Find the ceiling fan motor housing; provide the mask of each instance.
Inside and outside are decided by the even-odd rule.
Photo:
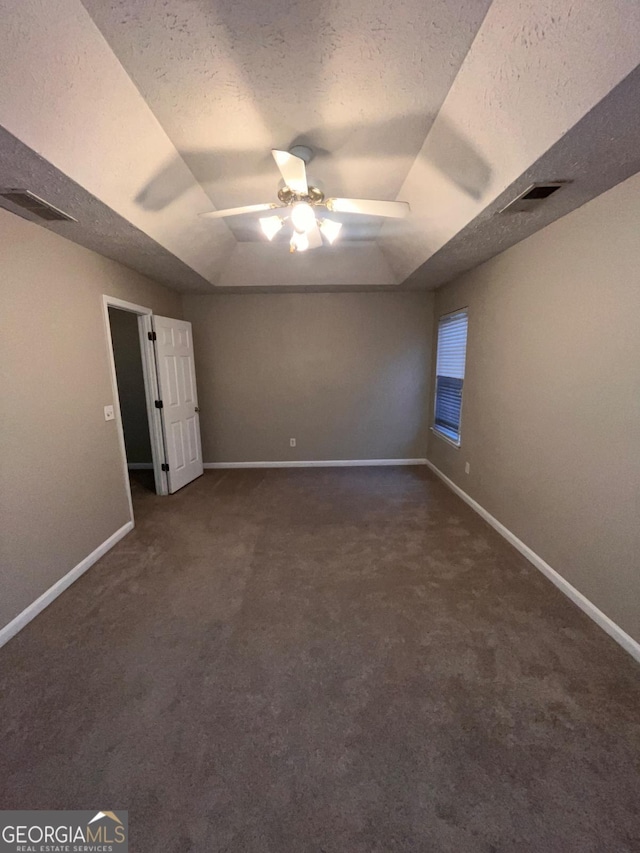
[[[316,187],[309,186],[307,195],[302,195],[294,193],[289,187],[285,186],[278,191],[278,198],[283,204],[288,205],[298,201],[304,201],[313,204],[320,204],[324,199],[324,193]]]

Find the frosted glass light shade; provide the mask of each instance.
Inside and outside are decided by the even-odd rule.
[[[261,229],[270,242],[281,229],[283,225],[283,222],[279,216],[271,216],[265,217],[259,219]]]
[[[302,252],[307,250],[309,247],[309,240],[306,234],[294,230],[291,242],[291,246],[294,251],[298,251]]]
[[[329,243],[329,244],[333,244],[340,232],[342,227],[342,224],[333,220],[323,219],[319,226],[322,233]]]

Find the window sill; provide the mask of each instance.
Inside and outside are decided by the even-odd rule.
[[[461,444],[460,439],[456,441],[448,436],[438,428],[434,426],[430,427],[431,432],[432,432],[442,440],[451,446],[456,449],[460,449]]]

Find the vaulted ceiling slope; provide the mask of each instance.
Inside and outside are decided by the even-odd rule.
[[[0,0],[0,180],[3,186],[22,185],[72,214],[79,222],[51,225],[60,233],[187,291],[240,292],[257,289],[385,289],[433,287],[520,239],[638,170],[640,77],[640,4],[633,0],[419,0],[270,0],[171,0]],[[330,195],[408,200],[413,210],[407,221],[386,222],[343,214],[343,235],[337,245],[290,257],[285,242],[266,243],[251,215],[225,220],[199,219],[202,211],[275,200],[279,177],[268,151],[307,143],[316,153],[308,169],[314,183]],[[499,214],[500,208],[533,181],[561,178],[574,181],[533,214]]]

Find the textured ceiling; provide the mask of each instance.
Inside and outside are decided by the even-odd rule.
[[[417,0],[319,0],[315,2],[223,0],[0,0],[0,180],[5,184],[23,184],[60,207],[73,205],[81,221],[53,227],[62,234],[185,290],[208,292],[232,290],[432,287],[488,257],[623,179],[637,165],[638,129],[631,115],[639,99],[640,7],[636,0]],[[407,199],[413,208],[410,220],[399,222],[347,216],[339,245],[291,257],[283,242],[266,243],[251,215],[217,222],[196,215],[209,209],[274,200],[280,180],[268,149],[306,142],[317,151],[309,175],[329,195]],[[499,206],[534,180],[568,178],[574,182],[532,216],[496,216]]]
[[[411,288],[434,288],[513,245],[640,171],[640,109],[629,109],[632,104],[640,105],[640,65],[565,135],[466,226],[411,274],[403,286]],[[501,211],[509,201],[517,197],[542,176],[549,178],[571,175],[571,182],[541,205],[528,212]]]
[[[468,50],[489,5],[489,0],[352,0],[348,3],[331,0],[271,0],[267,4],[248,0],[176,0],[163,6],[147,0],[82,0],[90,14],[196,178],[218,209],[274,200],[280,179],[269,150],[306,142],[317,154],[309,169],[310,177],[327,195],[395,199]],[[149,188],[148,203],[165,203],[182,190],[168,167]],[[376,236],[380,221],[362,218],[346,233],[347,239],[370,239]],[[241,238],[248,239],[251,217],[226,222]]]
[[[401,281],[453,239],[537,162],[639,65],[640,57],[640,3],[634,0],[537,0],[494,0],[475,40],[428,135],[399,192],[412,206],[412,219],[402,231],[384,226],[380,241]],[[588,135],[573,135],[573,154],[578,161],[589,153],[591,142]],[[534,180],[574,179],[572,168],[562,174],[534,171]],[[609,158],[614,165],[620,156],[613,135]],[[637,109],[638,101],[631,96],[628,109]]]
[[[28,188],[41,198],[45,198],[61,210],[74,217],[77,221],[44,221],[4,199],[1,206],[27,220],[42,226],[76,243],[120,262],[160,282],[173,287],[180,281],[180,289],[186,292],[207,292],[211,287],[207,281],[165,248],[93,196],[5,130],[0,127],[0,187]]]

